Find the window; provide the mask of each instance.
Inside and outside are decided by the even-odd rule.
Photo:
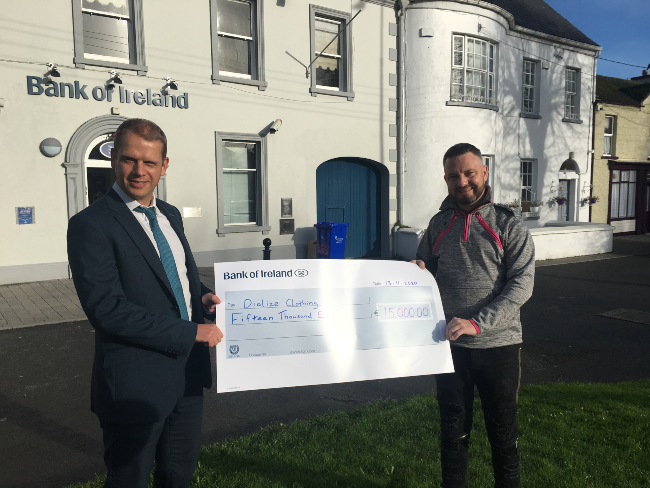
[[[139,74],[146,74],[147,70],[145,63],[142,12],[142,0],[112,0],[108,2],[100,0],[74,0],[73,5],[73,16],[75,55],[75,65],[82,68],[87,64],[122,69],[130,69],[137,70]]]
[[[216,133],[217,185],[217,203],[218,225],[217,233],[221,235],[236,232],[262,231],[265,235],[270,229],[268,222],[267,195],[266,156],[266,138],[255,135],[232,133]]]
[[[575,69],[566,68],[565,73],[565,112],[563,121],[581,123],[580,116],[580,102],[579,98],[580,80],[580,71]]]
[[[604,138],[603,155],[608,156],[614,156],[614,127],[615,121],[613,116],[605,116],[604,133]]]
[[[493,194],[493,199],[494,197],[494,189],[493,185],[494,179],[493,173],[495,168],[494,167],[494,156],[492,155],[483,155],[483,160],[484,164],[488,167],[488,177],[487,184],[492,188]]]
[[[612,170],[611,191],[611,219],[635,218],[636,186],[636,182],[637,170]]]
[[[354,95],[352,87],[351,40],[351,25],[346,26],[350,19],[350,14],[312,5],[310,5],[311,62],[310,75],[311,82],[310,93],[314,96],[321,94],[344,96],[353,101]]]
[[[451,85],[451,101],[496,106],[494,70],[495,45],[486,41],[465,36],[453,35],[453,44],[452,74]]]
[[[520,180],[521,196],[521,201],[536,201],[536,165],[534,160],[521,160]]]
[[[263,28],[263,12],[261,0],[211,0],[212,56],[213,71],[212,76],[213,83],[217,84],[223,81],[253,85],[264,91],[267,86],[264,71]]]
[[[522,104],[522,116],[534,117],[539,115],[539,96],[538,63],[531,60],[524,59],[523,64],[523,73]]]

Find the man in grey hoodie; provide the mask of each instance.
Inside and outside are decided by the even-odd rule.
[[[520,347],[522,340],[520,308],[532,296],[535,263],[533,240],[525,224],[508,207],[492,203],[491,188],[487,185],[488,169],[483,163],[481,152],[469,143],[453,145],[443,157],[444,177],[450,194],[443,202],[438,213],[432,218],[419,246],[415,263],[436,277],[447,321],[446,338],[450,340],[455,373],[436,375],[438,404],[440,408],[442,487],[467,487],[468,450],[473,417],[474,387],[479,392],[492,453],[495,487],[520,487],[520,459],[516,418],[520,371]]]

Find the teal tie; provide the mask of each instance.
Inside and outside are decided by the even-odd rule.
[[[178,272],[172,251],[158,223],[155,210],[155,207],[148,207],[140,206],[134,209],[138,212],[144,213],[148,220],[155,240],[158,248],[163,267],[167,276],[180,310],[181,318],[185,320],[189,320],[182,287],[179,277]]]

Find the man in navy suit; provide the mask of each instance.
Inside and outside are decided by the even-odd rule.
[[[154,190],[169,164],[165,134],[155,123],[141,119],[128,119],[117,129],[111,160],[117,182],[106,195],[70,219],[67,236],[69,261],[75,286],[82,306],[96,332],[91,391],[91,409],[99,418],[104,440],[104,457],[108,472],[105,487],[146,488],[155,460],[154,487],[189,487],[199,454],[204,387],[211,387],[212,376],[209,347],[219,343],[223,335],[216,325],[204,323],[206,317],[212,318],[220,300],[200,282],[197,268],[183,230],[182,220],[176,208],[154,197]]]

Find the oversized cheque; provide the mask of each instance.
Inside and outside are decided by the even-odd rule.
[[[217,308],[217,323],[224,333],[224,339],[217,347],[217,392],[225,392],[367,380],[453,372],[453,367],[449,345],[444,336],[445,320],[437,285],[433,277],[413,264],[393,261],[335,260],[275,260],[215,264],[215,292],[223,301]]]

